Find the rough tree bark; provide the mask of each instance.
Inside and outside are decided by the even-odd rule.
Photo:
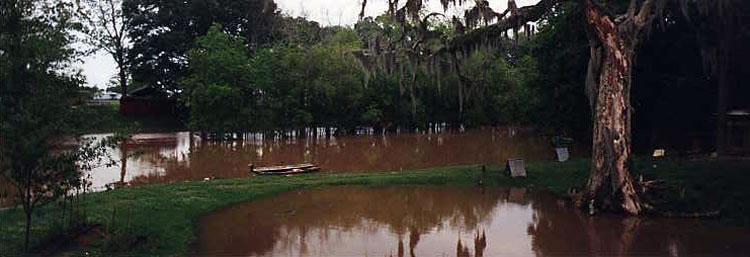
[[[652,9],[655,0],[646,0],[636,13],[636,1],[632,1],[627,13],[613,19],[604,13],[592,0],[588,0],[586,4],[587,20],[601,43],[600,71],[596,93],[593,136],[591,173],[584,196],[584,202],[591,215],[600,210],[621,210],[633,215],[641,214],[646,209],[627,166],[631,151],[631,125],[632,107],[630,103],[630,93],[634,52],[643,31],[653,18]]]

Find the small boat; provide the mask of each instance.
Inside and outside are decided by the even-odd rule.
[[[250,173],[254,173],[258,175],[289,175],[307,173],[319,171],[321,168],[313,164],[306,163],[306,164],[291,165],[283,166],[274,166],[260,167],[256,167],[252,164],[248,165]]]
[[[165,134],[156,133],[152,134],[138,134],[134,135],[127,139],[123,143],[124,145],[133,146],[143,146],[172,145],[176,145],[178,140],[176,136],[172,134]]]

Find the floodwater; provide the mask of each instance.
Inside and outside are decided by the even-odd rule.
[[[239,256],[453,256],[461,257],[480,256],[746,256],[750,251],[750,229],[720,224],[715,220],[642,218],[602,215],[593,217],[580,213],[571,207],[568,202],[552,195],[523,188],[435,187],[335,187],[294,191],[233,206],[208,215],[199,220],[197,227],[198,238],[193,247],[193,254],[204,256],[226,255]]]
[[[552,160],[554,155],[549,138],[534,135],[529,129],[507,128],[473,129],[464,132],[408,133],[377,135],[355,135],[335,137],[269,138],[258,135],[239,141],[205,141],[187,132],[135,135],[136,142],[122,145],[110,152],[117,165],[109,167],[99,167],[89,172],[94,190],[102,190],[105,185],[118,182],[132,184],[161,183],[203,179],[207,177],[231,178],[248,176],[248,164],[253,163],[258,166],[306,163],[316,163],[325,172],[355,172],[394,171],[452,165],[504,163],[508,158],[523,158],[528,161],[539,160]],[[578,143],[572,151],[572,156],[587,156],[587,150],[578,150],[588,144]],[[91,135],[90,137],[101,138],[107,135]]]

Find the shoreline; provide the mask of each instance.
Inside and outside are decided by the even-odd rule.
[[[487,171],[482,173],[482,165],[454,166],[395,172],[361,173],[316,173],[285,177],[272,176],[194,181],[146,185],[88,194],[82,205],[87,215],[88,224],[100,225],[104,228],[88,244],[72,246],[71,252],[95,254],[114,253],[157,255],[190,254],[190,245],[195,239],[195,222],[202,216],[231,205],[270,196],[290,190],[344,185],[376,186],[387,185],[482,186],[487,187],[525,187],[547,191],[564,196],[569,188],[582,186],[587,182],[590,162],[586,159],[576,159],[565,163],[549,162],[534,162],[526,164],[528,178],[511,178],[505,175],[502,164],[487,165]],[[647,176],[658,176],[682,187],[676,192],[683,198],[677,200],[670,190],[665,193],[666,203],[673,203],[666,208],[679,211],[707,208],[716,204],[716,199],[726,199],[719,204],[726,206],[728,222],[750,223],[750,218],[743,211],[750,202],[750,189],[744,189],[742,176],[750,176],[743,171],[750,170],[750,162],[740,161],[700,161],[694,162],[661,160],[637,161]],[[22,254],[22,233],[18,233],[24,224],[23,211],[16,208],[0,211],[4,223],[0,230],[0,237],[5,241],[5,254]],[[54,236],[55,232],[43,232],[54,225],[55,204],[49,204],[38,209],[33,226],[32,241],[43,252],[46,240]],[[717,170],[725,172],[725,176],[713,176],[717,181],[704,178],[701,174],[709,175]],[[701,194],[706,188],[718,191],[716,195],[708,196]],[[703,187],[697,189],[683,187],[693,182]],[[68,231],[56,231],[57,235],[64,234]]]

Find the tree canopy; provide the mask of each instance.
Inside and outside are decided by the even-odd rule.
[[[83,27],[75,20],[75,12],[71,3],[24,0],[2,2],[0,8],[0,118],[0,179],[13,185],[15,200],[23,209],[26,215],[25,246],[29,247],[32,213],[37,207],[68,194],[74,189],[84,188],[86,184],[82,174],[104,155],[103,148],[84,142],[69,149],[59,146],[66,140],[65,136],[75,136],[77,131],[75,111],[71,106],[79,91],[83,78],[76,72],[71,72],[71,64],[82,54],[73,46],[78,40],[74,33]]]
[[[280,13],[276,5],[272,0],[247,0],[237,1],[229,0],[211,1],[207,0],[185,1],[171,0],[167,1],[155,0],[124,0],[123,5],[123,12],[130,24],[130,36],[134,42],[129,54],[133,80],[142,85],[151,86],[178,93],[182,88],[180,81],[187,70],[187,52],[195,46],[195,39],[205,34],[213,23],[221,23],[225,32],[242,38],[248,47],[253,48],[274,41],[278,33],[274,28]]]

